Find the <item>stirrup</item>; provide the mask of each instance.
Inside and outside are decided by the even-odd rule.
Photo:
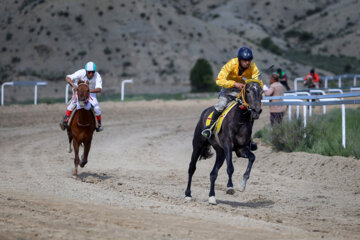
[[[206,129],[205,129],[201,132],[202,136],[203,136],[208,139],[211,137],[212,133],[212,131],[208,128]]]
[[[98,128],[95,128],[96,132],[100,132],[104,130],[103,129],[100,125]]]
[[[60,121],[60,125],[59,123],[61,130],[63,130],[64,131],[67,127],[67,122],[63,122],[65,121],[61,122]]]

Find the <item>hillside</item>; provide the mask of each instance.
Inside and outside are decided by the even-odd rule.
[[[315,1],[310,0],[304,1],[291,0],[280,4],[276,1],[196,0],[189,1],[163,0],[122,1],[106,0],[100,1],[68,0],[64,1],[56,0],[16,0],[14,1],[1,1],[3,7],[0,17],[0,35],[2,39],[0,43],[0,78],[1,82],[19,80],[48,80],[49,84],[46,91],[39,91],[39,97],[64,97],[65,75],[81,69],[88,60],[96,62],[104,81],[103,94],[119,93],[122,80],[132,78],[135,83],[127,89],[133,93],[167,93],[186,92],[190,91],[189,78],[190,70],[198,58],[205,58],[211,63],[216,74],[227,60],[235,56],[238,48],[244,45],[250,46],[254,50],[256,64],[262,70],[273,64],[284,68],[291,79],[306,74],[311,67],[288,60],[280,55],[264,49],[261,40],[269,38],[283,53],[294,49],[316,54],[359,57],[359,31],[359,13],[359,1],[331,1],[327,0]],[[17,96],[15,88],[10,88],[4,99],[22,100],[33,97],[33,89],[21,90],[21,96]],[[304,40],[301,36],[305,32],[312,37]],[[319,73],[329,73],[320,69]]]

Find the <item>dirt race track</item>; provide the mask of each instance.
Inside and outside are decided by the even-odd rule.
[[[234,158],[235,173],[233,177],[236,193],[232,195],[225,195],[227,177],[225,164],[220,170],[215,189],[218,206],[208,205],[209,176],[215,158],[198,162],[192,185],[193,202],[184,202],[184,196],[187,180],[187,171],[192,149],[191,142],[194,129],[202,109],[215,103],[215,99],[205,100],[133,102],[120,103],[102,102],[103,120],[105,130],[101,133],[95,133],[88,163],[79,173],[79,179],[72,178],[74,154],[67,152],[67,138],[65,132],[60,130],[58,123],[65,111],[65,104],[26,106],[9,106],[0,108],[0,239],[237,239],[360,239],[360,161],[353,158],[329,157],[314,154],[273,152],[271,147],[256,139],[260,148],[255,152],[256,160],[245,192],[239,192],[239,184],[247,164],[247,159]],[[255,125],[255,131],[268,123],[269,113],[265,106],[264,111]]]

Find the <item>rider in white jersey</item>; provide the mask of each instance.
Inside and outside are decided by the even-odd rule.
[[[97,133],[103,130],[101,126],[101,110],[98,102],[96,97],[96,93],[100,93],[102,88],[102,79],[100,75],[96,70],[96,66],[94,62],[89,62],[85,64],[85,69],[81,69],[70,75],[67,75],[65,81],[73,87],[74,93],[72,99],[69,104],[61,126],[64,131],[67,127],[69,118],[73,110],[77,105],[77,95],[75,94],[77,90],[78,82],[80,80],[85,81],[83,82],[89,81],[89,85],[90,93],[89,103],[93,106],[94,110],[98,123],[98,128],[96,128]]]

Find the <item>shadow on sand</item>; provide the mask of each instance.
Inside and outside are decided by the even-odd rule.
[[[96,173],[84,172],[80,172],[82,173],[78,174],[78,179],[85,182],[89,182],[89,180],[93,180],[94,182],[98,182],[106,180],[112,178],[112,176],[109,176],[103,173],[100,174]]]
[[[235,208],[257,208],[272,208],[275,202],[270,200],[258,199],[251,200],[248,202],[236,202],[232,201],[220,200],[217,199],[217,203],[219,204],[223,204],[228,205]]]

